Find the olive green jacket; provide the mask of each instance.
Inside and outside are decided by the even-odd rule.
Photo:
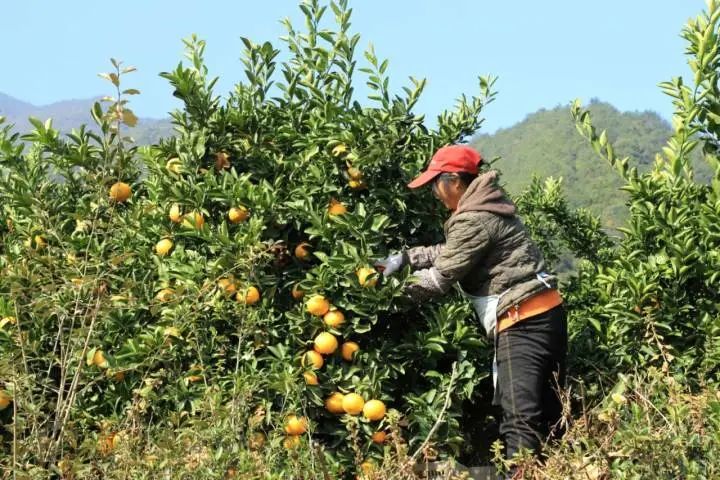
[[[417,282],[407,286],[406,293],[416,302],[443,295],[457,282],[466,293],[476,296],[502,295],[497,310],[498,317],[526,298],[547,288],[536,276],[545,272],[546,266],[542,253],[529,235],[521,220],[515,214],[517,209],[497,184],[497,173],[492,171],[481,175],[469,185],[467,190],[460,200],[457,208],[444,225],[446,243],[425,247],[417,247],[407,250],[404,254],[405,262],[411,266]],[[557,278],[549,274],[543,279],[554,287],[557,283]]]

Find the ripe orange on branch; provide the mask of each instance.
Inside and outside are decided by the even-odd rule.
[[[387,436],[385,432],[383,431],[378,431],[374,433],[373,433],[371,437],[372,441],[377,444],[383,444],[385,441]]]
[[[339,392],[335,392],[326,398],[325,403],[325,408],[331,413],[340,414],[345,413],[343,406],[344,395]]]
[[[236,300],[247,305],[254,305],[259,302],[260,298],[260,293],[257,287],[252,286],[243,291],[237,292],[236,296]]]
[[[368,420],[375,421],[381,420],[385,416],[386,412],[386,407],[384,403],[379,400],[373,399],[366,402],[363,408],[363,414]]]
[[[179,223],[181,222],[183,217],[181,209],[179,205],[177,204],[173,204],[170,209],[169,212],[168,216],[170,220],[174,223]]]
[[[301,435],[307,431],[307,419],[303,417],[298,417],[295,415],[289,415],[286,420],[285,428],[285,432],[289,435]]]
[[[330,307],[330,303],[324,296],[320,295],[314,295],[308,299],[306,303],[306,311],[313,315],[319,316],[323,316],[329,311]]]
[[[236,224],[244,222],[249,216],[248,209],[242,206],[237,207],[231,207],[228,213],[228,218],[231,223]]]
[[[343,359],[349,362],[352,361],[354,356],[360,349],[359,345],[356,342],[350,341],[343,343],[341,348],[341,352]]]
[[[202,213],[194,210],[191,214],[186,215],[182,223],[184,227],[189,228],[194,228],[197,230],[201,230],[205,223],[205,219]]]
[[[316,369],[320,369],[324,364],[324,360],[321,354],[313,350],[310,350],[305,353],[301,361],[302,365],[305,367],[310,367]]]
[[[303,372],[303,376],[307,385],[311,385],[314,386],[319,385],[319,381],[317,376],[318,375],[311,371],[305,371],[307,372]]]
[[[132,193],[131,187],[127,183],[121,182],[117,182],[112,185],[110,189],[109,196],[111,200],[117,203],[123,203],[131,197]]]
[[[342,406],[345,413],[352,415],[357,415],[361,413],[365,404],[365,402],[362,396],[356,393],[350,393],[345,395],[342,402]]]
[[[0,390],[0,411],[4,410],[5,409],[9,406],[12,401],[12,397],[4,390]]]
[[[333,198],[330,202],[328,209],[328,214],[332,216],[337,216],[345,214],[347,210],[346,206],[341,202]]]
[[[304,297],[304,293],[302,289],[296,284],[292,287],[291,293],[292,297],[296,300],[300,300]]]
[[[155,249],[156,253],[160,256],[165,256],[169,253],[173,246],[173,242],[169,239],[166,238],[161,240],[156,244]]]
[[[296,258],[302,261],[307,261],[310,257],[311,253],[310,248],[311,250],[311,246],[308,242],[303,242],[295,247],[294,253]]]
[[[340,326],[345,323],[345,317],[343,313],[339,310],[330,310],[323,316],[323,320],[325,324],[332,328],[336,328]]]
[[[315,337],[314,343],[314,347],[315,351],[321,354],[329,355],[333,353],[337,350],[338,346],[338,341],[335,336],[328,332],[322,332]]]
[[[369,278],[377,273],[373,268],[365,267],[357,269],[356,273],[358,280],[359,284],[364,287],[369,287],[371,288],[376,286],[378,280],[377,276]]]

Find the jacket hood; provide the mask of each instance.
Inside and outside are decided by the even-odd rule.
[[[509,199],[504,191],[497,184],[498,172],[493,170],[480,175],[469,185],[466,191],[460,199],[456,210],[454,214],[470,211],[485,211],[497,214],[503,216],[514,216],[517,210],[513,202]]]

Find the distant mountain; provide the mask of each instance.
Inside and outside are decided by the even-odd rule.
[[[532,179],[533,174],[542,178],[550,176],[563,177],[566,196],[572,206],[585,207],[601,217],[606,227],[615,228],[621,225],[626,217],[625,194],[618,189],[623,184],[617,173],[593,151],[586,141],[577,132],[568,107],[557,107],[549,110],[544,109],[529,115],[521,122],[510,128],[502,129],[491,135],[479,135],[473,142],[486,158],[502,157],[496,165],[502,172],[507,189],[512,193],[521,191]],[[619,155],[632,157],[641,169],[650,167],[671,133],[671,126],[655,112],[621,112],[610,104],[593,100],[589,106],[595,126],[599,129],[607,129],[609,138],[613,143]],[[698,159],[696,166],[699,178],[709,178],[709,167],[703,161]]]
[[[0,116],[6,116],[9,123],[14,124],[17,131],[25,133],[33,128],[27,119],[32,116],[44,121],[52,117],[54,127],[62,132],[68,132],[83,124],[94,126],[90,113],[91,105],[101,97],[85,99],[59,101],[48,105],[38,106],[22,101],[0,92]],[[172,126],[169,119],[160,119],[140,118],[137,127],[129,130],[129,134],[135,139],[138,144],[150,144],[156,142],[159,138],[172,135]]]

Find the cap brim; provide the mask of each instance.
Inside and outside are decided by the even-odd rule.
[[[411,181],[408,185],[409,188],[413,189],[421,187],[432,181],[432,180],[443,172],[437,171],[427,170]]]

